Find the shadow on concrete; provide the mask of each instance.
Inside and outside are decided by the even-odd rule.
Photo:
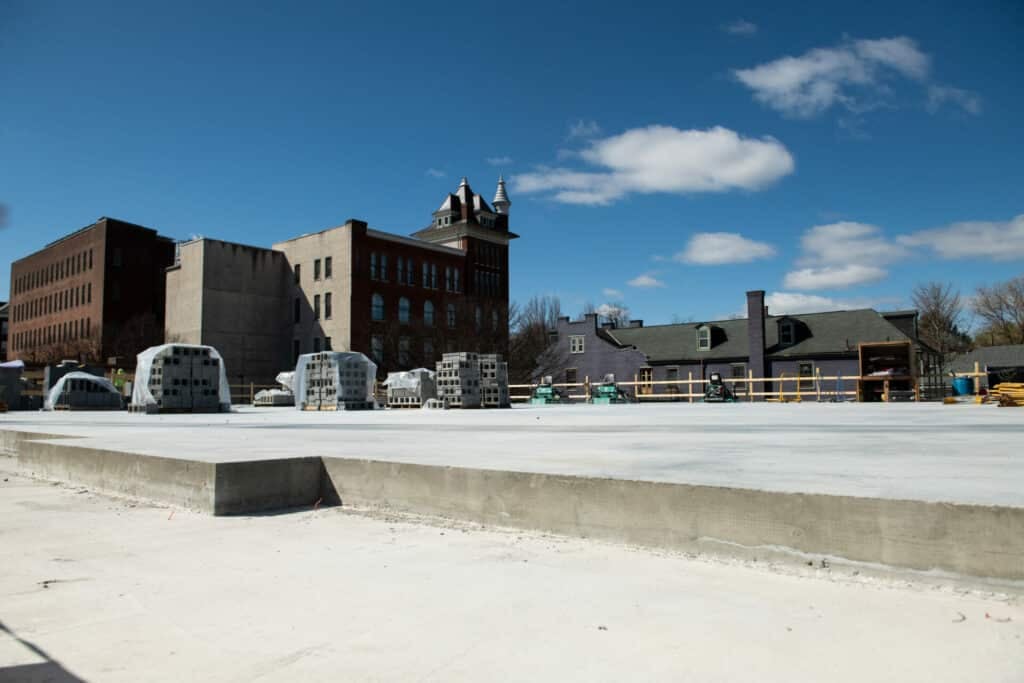
[[[85,683],[84,679],[74,675],[35,644],[21,638],[0,621],[0,630],[44,661],[37,663],[12,666],[0,666],[0,683]]]

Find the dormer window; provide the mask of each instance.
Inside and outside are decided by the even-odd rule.
[[[697,328],[697,349],[700,351],[711,350],[711,329],[707,326],[702,326]]]
[[[792,321],[784,321],[780,323],[779,332],[779,339],[780,345],[785,346],[791,345],[795,343],[795,327]]]

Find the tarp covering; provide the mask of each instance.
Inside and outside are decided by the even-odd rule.
[[[76,379],[89,381],[116,395],[121,395],[108,378],[100,377],[86,372],[74,371],[63,375],[54,385],[48,393],[44,405],[44,410],[53,410],[67,382]]]
[[[387,378],[384,383],[389,389],[410,389],[415,391],[419,391],[424,381],[434,382],[435,372],[424,368],[417,368],[409,371],[389,373]]]
[[[138,354],[135,377],[132,390],[132,398],[131,403],[136,406],[147,406],[158,405],[149,388],[149,382],[154,359],[164,351],[176,347],[195,349],[209,349],[210,358],[219,359],[219,381],[218,394],[220,406],[231,407],[231,395],[223,359],[217,350],[210,346],[177,343],[160,345],[151,347]]]
[[[0,368],[20,369],[24,370],[25,364],[22,360],[15,360],[7,362],[0,363]]]
[[[299,355],[293,377],[293,385],[295,400],[295,408],[302,410],[306,407],[307,390],[310,378],[308,368],[311,362],[318,357],[330,356],[334,358],[336,367],[333,381],[340,397],[342,391],[342,378],[337,367],[349,361],[357,361],[366,364],[366,378],[365,397],[359,400],[375,402],[375,390],[377,365],[362,353],[354,352],[340,352],[331,351]]]
[[[294,393],[294,378],[295,374],[294,371],[286,371],[278,374],[275,379],[282,387],[282,388],[291,393]]]

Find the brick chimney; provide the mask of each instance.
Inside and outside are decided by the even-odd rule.
[[[749,357],[748,370],[756,377],[766,377],[767,366],[765,350],[766,342],[766,323],[767,311],[765,305],[765,292],[760,290],[746,292],[747,302],[747,322]],[[751,391],[764,392],[763,382],[754,382]]]

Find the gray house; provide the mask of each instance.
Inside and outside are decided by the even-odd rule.
[[[1024,382],[1024,345],[1004,345],[1000,346],[983,347],[947,358],[946,369],[955,374],[973,372],[976,363],[981,371],[987,374],[981,378],[980,385],[983,388],[993,387],[1003,381],[1014,382]]]
[[[912,341],[920,364],[916,371],[922,377],[936,372],[938,357],[917,339],[917,311],[882,313],[869,309],[778,316],[770,315],[764,305],[764,291],[747,292],[747,318],[651,326],[637,320],[622,328],[600,323],[593,313],[575,322],[563,316],[551,336],[555,348],[560,348],[559,362],[564,368],[556,381],[572,382],[599,381],[606,373],[614,373],[618,381],[655,382],[669,380],[706,379],[715,371],[728,378],[765,377],[809,378],[801,383],[801,389],[813,390],[815,375],[859,377],[859,344],[866,342]],[[653,384],[639,389],[643,393],[660,394],[687,392],[670,385]],[[747,391],[746,382],[738,382],[735,387],[740,394]],[[758,381],[753,391],[773,391],[773,386],[761,387]],[[853,390],[852,383],[843,389]]]

